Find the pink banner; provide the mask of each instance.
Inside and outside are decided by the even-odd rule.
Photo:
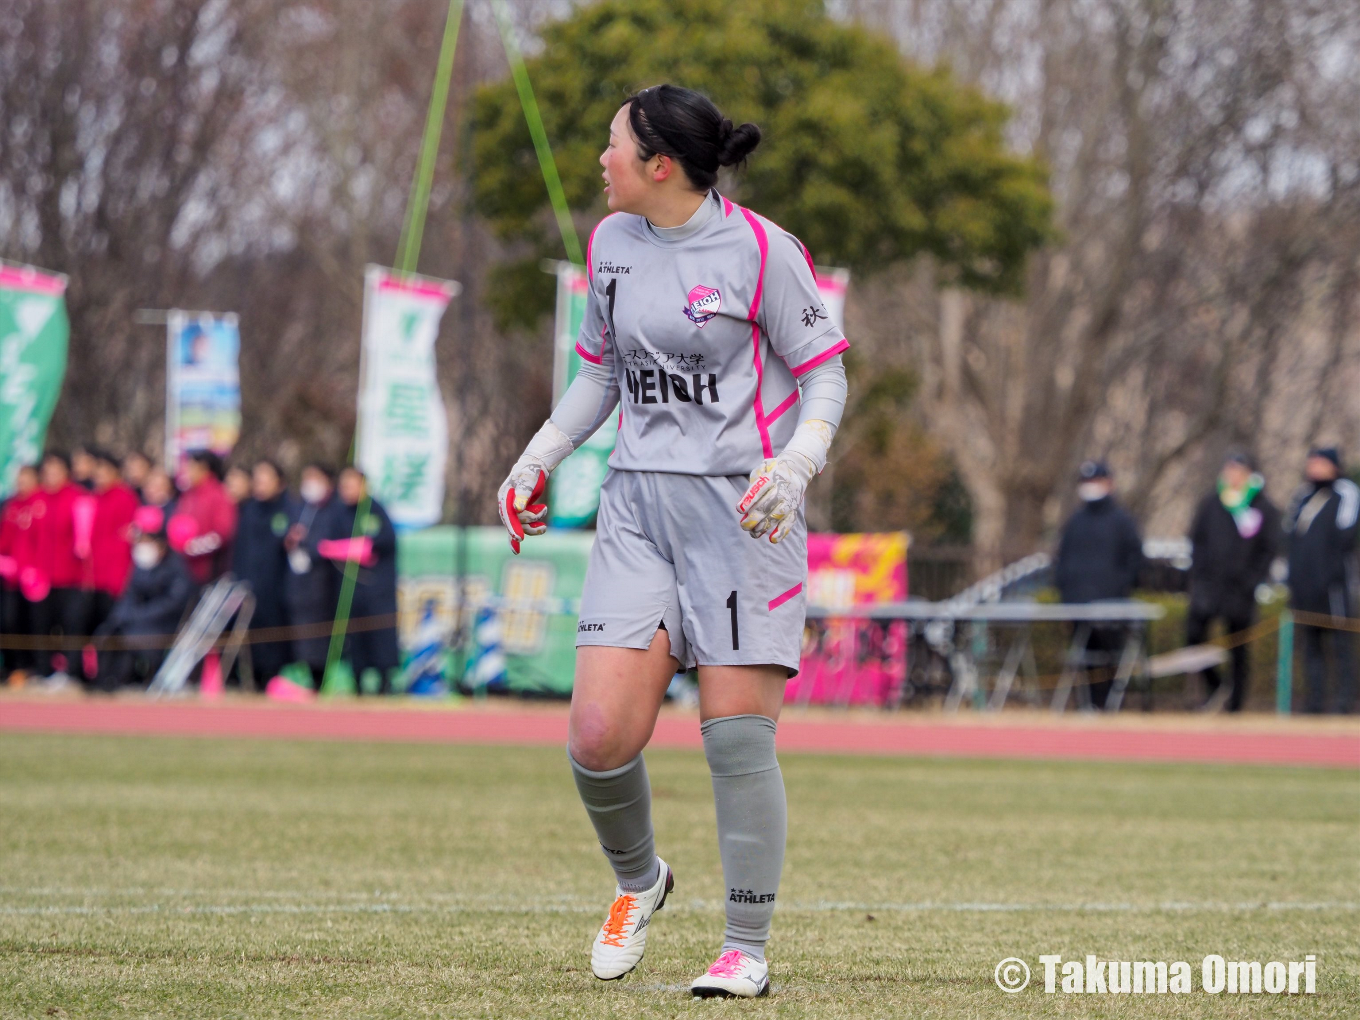
[[[882,705],[891,701],[905,674],[907,633],[905,623],[882,624],[866,620],[809,619],[805,632],[801,673],[787,683],[786,702],[802,704]],[[834,610],[851,606],[904,600],[908,593],[906,532],[859,534],[810,534],[808,541],[808,603]]]

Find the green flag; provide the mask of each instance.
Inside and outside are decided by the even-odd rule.
[[[25,464],[35,464],[41,456],[50,419],[59,396],[66,366],[69,326],[64,303],[66,277],[23,266],[0,264],[0,499],[12,493],[18,469]]]

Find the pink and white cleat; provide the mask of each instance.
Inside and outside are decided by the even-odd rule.
[[[691,990],[694,997],[761,997],[769,993],[768,964],[735,949],[722,953],[706,973],[692,983]]]

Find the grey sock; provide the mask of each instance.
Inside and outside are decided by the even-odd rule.
[[[707,720],[701,726],[705,753],[710,769],[715,798],[719,844],[724,873],[726,920],[724,951],[735,948],[763,961],[784,858],[787,827],[785,791],[775,751],[776,723],[765,715],[740,715]]]
[[[568,753],[577,788],[606,857],[615,871],[619,887],[626,892],[641,892],[656,883],[660,867],[655,854],[651,812],[650,784],[642,754],[618,769],[601,772],[586,770]]]

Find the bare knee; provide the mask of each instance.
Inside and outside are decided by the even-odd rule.
[[[646,741],[645,735],[640,742],[635,735],[627,732],[627,727],[620,724],[620,720],[610,720],[598,704],[573,706],[569,731],[568,752],[580,766],[591,771],[606,771],[621,767],[637,755]]]

